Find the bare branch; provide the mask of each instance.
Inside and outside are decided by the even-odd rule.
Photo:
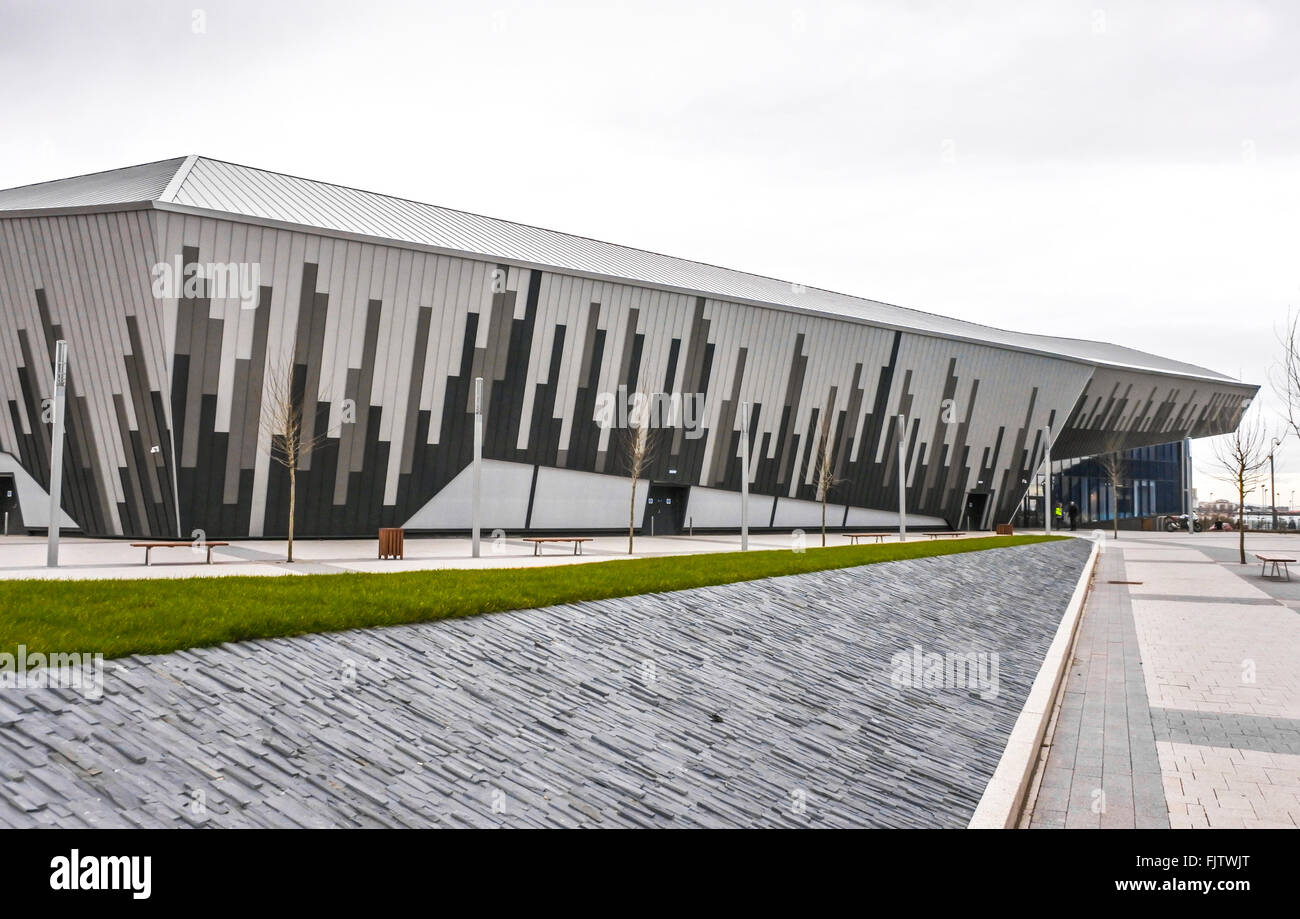
[[[293,362],[272,365],[263,381],[263,405],[258,424],[268,441],[267,450],[272,459],[286,468],[298,468],[306,457],[330,440],[332,433],[327,429],[306,434],[305,412],[306,402],[305,392],[295,385]],[[327,393],[317,393],[316,402],[331,401]]]
[[[298,469],[313,452],[330,441],[331,433],[328,429],[316,430],[306,417],[306,403],[305,384],[298,385],[294,363],[290,360],[270,366],[264,378],[262,406],[259,423],[269,457],[287,470],[289,479],[287,561],[293,562],[293,546],[296,511],[296,478]],[[328,394],[317,393],[316,403],[333,401]]]
[[[638,482],[648,468],[658,445],[660,430],[650,426],[650,419],[640,412],[634,412],[629,418],[629,427],[620,431],[621,449],[625,471],[631,478],[631,490],[629,522],[629,554],[633,553],[636,515],[636,494]],[[634,401],[635,405],[646,406],[650,404],[648,394],[638,393]]]
[[[1282,348],[1282,359],[1269,370],[1270,381],[1275,392],[1282,404],[1282,414],[1291,432],[1300,437],[1300,312],[1289,312],[1285,329],[1277,334]]]
[[[1128,472],[1128,465],[1123,448],[1124,433],[1114,432],[1106,439],[1106,450],[1095,458],[1111,491],[1112,503],[1111,513],[1112,517],[1113,538],[1118,539],[1119,494]]]
[[[816,486],[816,498],[822,505],[821,541],[824,548],[826,542],[826,513],[829,494],[834,487],[844,480],[835,474],[834,439],[831,422],[832,414],[828,411],[823,414],[819,428],[819,437],[814,482]]]
[[[1233,433],[1215,439],[1214,450],[1217,478],[1232,485],[1238,496],[1239,562],[1245,564],[1244,508],[1246,495],[1264,478],[1264,470],[1268,461],[1271,438],[1266,425],[1256,414],[1247,414]]]

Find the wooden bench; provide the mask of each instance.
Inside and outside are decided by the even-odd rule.
[[[1261,577],[1267,577],[1290,580],[1288,564],[1297,562],[1295,558],[1255,553],[1255,558],[1262,562]],[[1269,564],[1272,566],[1271,573],[1267,573]]]
[[[522,541],[534,543],[534,556],[540,555],[542,544],[547,543],[572,543],[574,547],[574,555],[582,555],[582,544],[592,539],[588,537],[525,537]]]
[[[206,564],[212,564],[212,548],[217,547],[229,546],[228,542],[208,542],[198,543],[187,541],[164,541],[160,542],[136,542],[129,545],[138,548],[145,548],[146,552],[145,561],[146,566],[151,565],[150,554],[153,548],[197,548],[205,545],[207,551],[206,558]]]
[[[935,532],[926,532],[923,534],[932,539],[935,539],[942,536],[953,537],[960,537],[966,535],[962,532],[958,531],[937,531]]]
[[[884,536],[893,534],[888,534],[881,532],[876,533],[850,533],[844,534],[851,540],[851,544],[856,545],[860,539],[874,538],[878,543],[883,542]]]

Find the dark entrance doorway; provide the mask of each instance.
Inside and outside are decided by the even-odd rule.
[[[969,530],[979,530],[984,528],[984,519],[988,504],[989,494],[985,492],[970,492],[967,496],[964,525]]]
[[[686,486],[664,485],[652,484],[649,489],[644,521],[641,530],[642,535],[666,536],[678,534],[683,527],[688,490]]]
[[[13,474],[0,474],[0,516],[3,520],[3,536],[22,529],[22,522],[17,495],[15,480]]]
[[[1037,495],[1026,495],[1022,503],[1021,518],[1018,522],[1021,527],[1026,528],[1041,527],[1043,523],[1042,518],[1042,497]]]

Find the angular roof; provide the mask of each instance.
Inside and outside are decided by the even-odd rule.
[[[186,157],[181,157],[75,177],[44,182],[0,191],[0,212],[5,211],[84,207],[143,202],[159,200],[167,189],[167,185],[186,161]]]
[[[189,156],[0,191],[0,217],[50,210],[138,204],[172,210],[238,217],[425,247],[445,252],[511,261],[601,278],[636,282],[693,293],[957,338],[1097,364],[1225,382],[1236,380],[1205,368],[1108,343],[1015,332],[840,293],[508,221],[197,156]]]

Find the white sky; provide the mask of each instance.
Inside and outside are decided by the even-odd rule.
[[[1283,0],[984,3],[874,2],[869,4],[668,2],[582,4],[247,0],[125,3],[0,0],[0,188],[193,153],[475,211],[1018,330],[1113,341],[1265,384],[1288,308],[1300,308],[1296,219],[1300,203],[1300,4]],[[1300,449],[1293,441],[1277,455],[1281,503],[1300,490]],[[1209,441],[1195,447],[1200,497],[1229,493],[1211,474]],[[1277,402],[1265,386],[1261,401],[1270,417]]]

